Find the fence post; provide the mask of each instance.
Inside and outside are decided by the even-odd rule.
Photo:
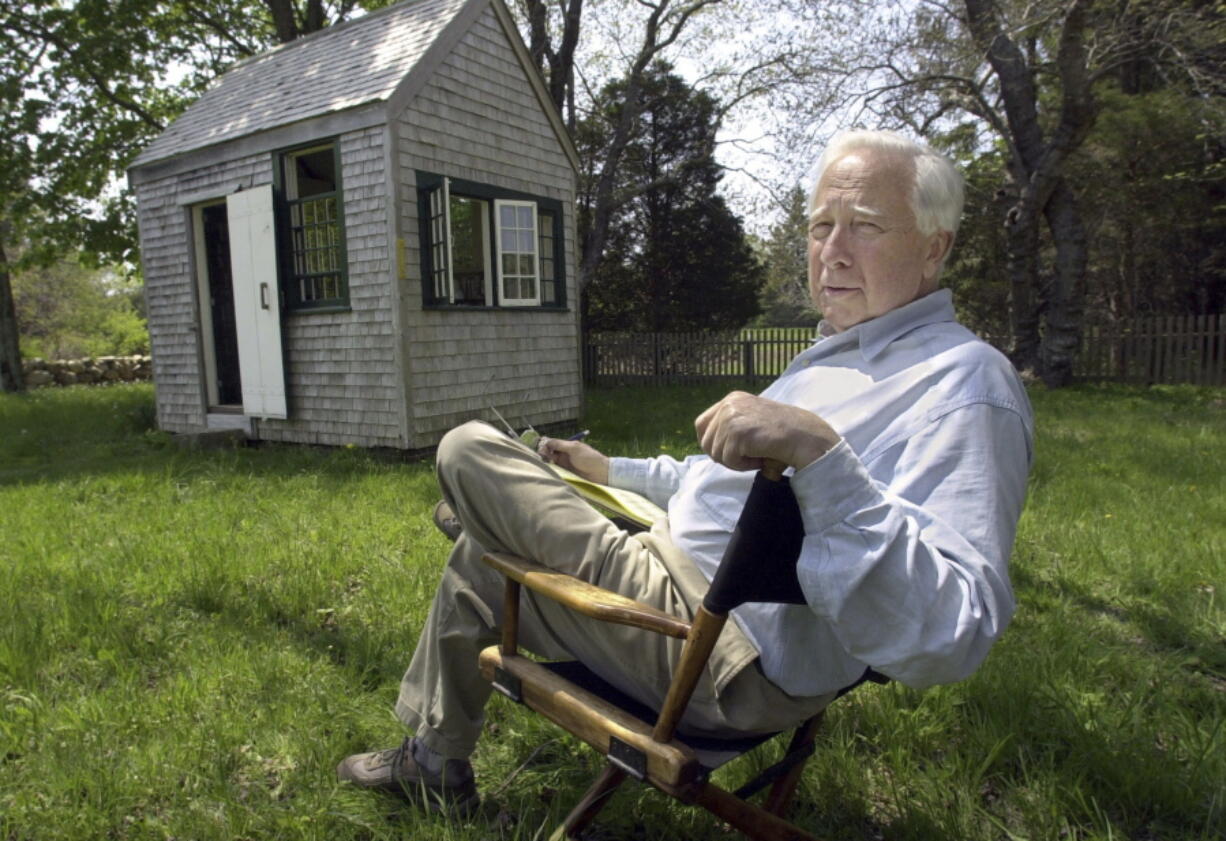
[[[754,345],[752,340],[746,340],[742,342],[742,355],[743,359],[742,366],[742,371],[744,378],[752,384],[755,378],[754,355]]]
[[[652,375],[651,382],[658,385],[661,381],[660,336],[659,332],[655,332],[651,334],[652,336]]]
[[[1215,375],[1212,380],[1213,385],[1226,385],[1226,315],[1220,314],[1216,318],[1216,348]]]

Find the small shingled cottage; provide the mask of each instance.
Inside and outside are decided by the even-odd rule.
[[[127,174],[137,198],[159,427],[175,433],[238,428],[259,440],[419,449],[433,447],[450,427],[474,417],[492,418],[491,406],[516,424],[565,425],[578,419],[582,399],[575,266],[576,152],[502,0],[410,0],[261,54],[234,66],[135,159]]]

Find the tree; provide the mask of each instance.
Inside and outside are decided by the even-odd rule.
[[[761,296],[762,314],[759,319],[761,326],[813,326],[820,316],[814,308],[808,284],[808,265],[807,250],[808,230],[807,195],[800,186],[795,186],[787,195],[785,215],[772,227],[761,249],[765,267],[765,281]]]
[[[25,389],[18,337],[18,328],[14,301],[11,290],[9,266],[4,247],[4,230],[7,226],[0,222],[0,392],[19,392]]]
[[[1103,107],[1097,126],[1070,167],[1069,179],[1086,203],[1091,259],[1086,281],[1087,318],[1109,322],[1149,313],[1212,314],[1226,309],[1226,148],[1226,139],[1207,134],[1205,108],[1178,91],[1162,87],[1128,92],[1123,84],[1100,93]]]
[[[1004,144],[998,142],[984,149],[979,133],[973,125],[962,124],[949,131],[934,134],[932,140],[950,156],[964,176],[966,203],[954,247],[941,276],[941,285],[952,290],[959,321],[999,346],[1006,347],[1010,340],[1010,291],[1007,261],[1005,230],[1001,222],[1009,205],[1009,196],[1002,187],[1001,174],[1005,168]]]
[[[32,266],[13,275],[12,283],[18,321],[21,326],[21,342],[28,355],[57,359],[105,355],[128,355],[148,352],[148,333],[131,286],[113,272],[105,270],[90,270],[71,258],[60,260],[46,266]]]
[[[126,164],[217,75],[234,61],[344,19],[356,8],[378,8],[389,0],[295,0],[171,2],[152,0],[78,0],[70,5],[53,0],[0,0],[0,203],[0,389],[17,390],[22,386],[12,373],[18,352],[15,320],[10,321],[12,271],[27,265],[48,265],[60,255],[80,249],[87,261],[134,261],[136,237],[131,200],[121,185]],[[182,72],[178,82],[168,78],[171,66]],[[14,252],[23,255],[19,266],[9,262]]]
[[[556,5],[543,0],[519,0],[518,7],[527,26],[530,53],[535,64],[547,81],[551,99],[573,134],[576,127],[575,104],[575,60],[580,34],[584,0],[558,0]]]
[[[639,91],[654,62],[684,47],[688,58],[705,68],[697,87],[718,91],[720,117],[744,102],[759,98],[774,87],[798,49],[787,38],[779,43],[774,27],[762,26],[769,34],[760,42],[737,44],[754,25],[771,17],[778,0],[746,2],[735,0],[602,0],[521,0],[516,4],[530,52],[547,81],[554,102],[573,133],[597,97],[595,91],[608,93],[599,76],[603,71],[605,80],[618,79],[625,106],[618,111],[618,122],[609,126],[597,156],[583,156],[583,190],[588,220],[581,233],[579,283],[582,290],[592,281],[610,235],[610,224],[622,205],[634,199],[638,183],[619,176],[626,147],[640,130]],[[596,27],[609,44],[606,54],[584,49],[583,33]],[[581,56],[590,75],[586,79],[576,70]],[[739,37],[725,37],[735,27]]]
[[[610,218],[611,234],[584,299],[585,324],[591,329],[677,330],[730,329],[742,326],[758,312],[757,294],[764,275],[738,220],[716,192],[721,173],[713,157],[719,105],[711,96],[691,89],[666,63],[655,63],[637,87],[636,101],[628,103],[624,80],[608,84],[597,100],[597,110],[579,126],[580,146],[590,153],[606,144],[626,107],[640,113],[640,129],[625,147],[617,190],[634,197],[621,204]]]

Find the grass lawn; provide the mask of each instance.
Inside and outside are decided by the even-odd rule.
[[[546,837],[598,767],[591,753],[499,697],[488,707],[488,735],[474,759],[490,808],[471,824],[400,812],[386,798],[336,785],[332,768],[348,752],[395,745],[402,733],[389,712],[448,546],[428,520],[436,494],[430,463],[398,463],[360,450],[269,447],[190,453],[152,429],[152,389],[138,385],[45,390],[21,397],[0,394],[0,839],[486,839]],[[801,789],[795,816],[808,829],[830,839],[1221,839],[1226,831],[1226,395],[1220,389],[1089,387],[1035,392],[1039,453],[1012,567],[1020,610],[981,672],[963,684],[917,693],[895,685],[865,687],[832,707],[824,739]],[[692,417],[723,389],[592,391],[588,403],[592,443],[613,453],[693,452]],[[630,784],[597,822],[596,838],[729,838],[707,815],[675,807],[649,788]]]

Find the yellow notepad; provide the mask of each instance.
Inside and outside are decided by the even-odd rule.
[[[642,495],[623,489],[614,488],[585,479],[555,464],[551,464],[552,469],[573,487],[590,504],[602,513],[615,519],[619,518],[627,520],[644,528],[650,528],[653,523],[661,519],[666,515],[666,511]]]

